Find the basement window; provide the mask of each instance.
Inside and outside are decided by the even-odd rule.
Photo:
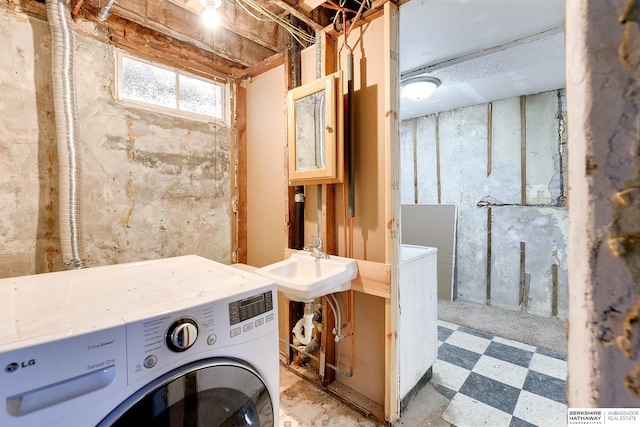
[[[124,103],[162,113],[196,120],[209,121],[219,121],[228,124],[228,85],[224,82],[204,78],[190,74],[178,69],[160,65],[129,56],[118,50],[117,57],[117,72],[116,76],[118,99]]]

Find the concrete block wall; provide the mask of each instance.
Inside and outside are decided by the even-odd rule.
[[[401,125],[401,204],[456,204],[458,208],[456,295],[460,299],[515,310],[524,310],[537,315],[567,317],[567,261],[568,215],[566,207],[566,112],[564,90],[558,90],[531,96],[512,98],[404,121]]]
[[[91,38],[77,34],[75,56],[82,164],[82,174],[84,243],[88,267],[188,254],[196,254],[225,263],[231,261],[231,225],[229,159],[230,129],[201,122],[181,119],[123,106],[114,100],[114,52],[111,46],[98,40],[107,37],[90,28],[82,30],[95,32]],[[0,7],[0,52],[0,85],[2,92],[0,107],[0,260],[0,278],[62,270],[58,226],[58,168],[51,83],[50,35],[48,21]]]

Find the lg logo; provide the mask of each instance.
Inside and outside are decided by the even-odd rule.
[[[11,363],[8,364],[5,368],[5,372],[10,373],[17,371],[20,367],[24,368],[32,366],[34,366],[36,363],[35,359],[29,359],[31,360],[21,362],[21,364],[15,362]]]

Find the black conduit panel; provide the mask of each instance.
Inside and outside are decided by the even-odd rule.
[[[347,128],[347,153],[348,163],[347,167],[348,177],[348,216],[351,218],[355,217],[355,116],[354,93],[354,72],[353,53],[347,54],[347,68],[348,88],[347,105],[348,109]]]

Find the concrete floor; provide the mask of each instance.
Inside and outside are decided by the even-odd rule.
[[[522,311],[514,311],[457,300],[453,302],[438,300],[438,319],[464,326],[534,346],[543,348],[567,356],[567,325],[566,320],[534,316]]]
[[[558,319],[536,317],[525,313],[501,309],[489,306],[459,301],[451,302],[439,301],[438,312],[439,319],[531,345],[544,348],[563,355],[567,354],[566,331],[566,321]],[[281,367],[281,384],[280,427],[335,426],[371,426],[375,427],[384,425],[349,406],[297,376],[286,368]],[[451,424],[440,418],[449,405],[449,400],[437,391],[431,384],[427,384],[411,403],[394,426],[403,426],[420,427],[424,426],[443,427],[450,427]]]

